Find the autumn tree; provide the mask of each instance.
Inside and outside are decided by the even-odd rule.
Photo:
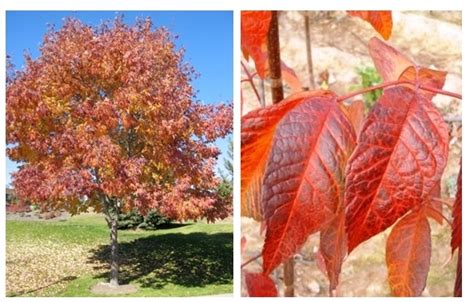
[[[119,212],[137,208],[143,215],[154,208],[173,220],[206,218],[210,221],[226,217],[232,208],[217,197],[218,180],[213,169],[220,150],[213,144],[215,140],[228,134],[232,128],[232,106],[227,104],[205,105],[197,101],[191,82],[197,73],[183,60],[184,50],[175,47],[176,37],[164,28],[154,28],[150,19],[139,20],[133,25],[126,25],[120,17],[96,27],[89,26],[76,19],[67,19],[60,30],[51,28],[44,37],[38,58],[25,55],[25,68],[9,73],[6,94],[6,130],[9,158],[20,163],[20,169],[13,174],[13,184],[19,198],[37,204],[44,210],[66,210],[73,215],[92,209],[105,215],[111,237],[111,262],[110,285],[117,286],[119,269],[118,260],[117,221]]]

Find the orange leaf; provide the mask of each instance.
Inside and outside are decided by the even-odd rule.
[[[392,31],[392,16],[391,11],[347,11],[349,15],[358,17],[366,21],[371,24],[374,29],[386,40],[390,38]]]
[[[387,241],[386,254],[386,260],[388,268],[388,277],[391,290],[393,295],[409,297],[412,296],[420,296],[425,286],[430,264],[431,252],[431,246],[430,227],[428,221],[422,211],[419,211],[408,214],[397,223],[392,230]]]

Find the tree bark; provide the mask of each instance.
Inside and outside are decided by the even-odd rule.
[[[109,229],[110,237],[111,254],[110,257],[110,277],[109,284],[112,286],[119,286],[119,264],[118,241],[118,222],[119,208],[116,200],[106,197],[103,200],[104,209],[104,213],[106,217],[106,221]]]
[[[284,99],[283,91],[283,87],[281,75],[281,69],[280,48],[279,39],[278,16],[278,11],[271,11],[272,15],[268,35],[268,53],[269,69],[271,85],[272,98],[272,102],[275,104],[279,102]]]
[[[117,215],[114,215],[111,220],[110,234],[111,244],[111,258],[110,285],[113,286],[118,286],[119,284],[118,278],[119,272],[119,265],[118,242],[118,219]]]

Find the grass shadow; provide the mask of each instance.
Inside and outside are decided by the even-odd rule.
[[[154,235],[119,244],[120,264],[120,283],[125,284],[132,282],[137,282],[143,287],[159,289],[168,284],[173,284],[188,287],[200,287],[213,284],[227,284],[232,283],[233,263],[232,233],[220,233],[208,234],[200,233]],[[110,246],[102,245],[92,251],[89,261],[96,264],[97,269],[104,269],[108,272],[96,276],[96,278],[108,278],[108,274],[110,251]]]
[[[174,229],[183,227],[191,225],[190,223],[165,223],[160,225],[155,229],[159,230],[170,229]]]

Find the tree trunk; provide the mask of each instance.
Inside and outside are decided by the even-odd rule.
[[[111,250],[111,258],[110,285],[113,286],[118,286],[119,284],[118,279],[119,269],[119,265],[118,242],[118,231],[117,227],[118,222],[117,215],[114,215],[111,219],[110,228]]]
[[[118,226],[119,206],[116,199],[105,197],[102,199],[104,208],[103,209],[110,234],[111,255],[110,256],[110,277],[109,284],[112,286],[119,286],[118,274],[119,276],[119,264],[118,241]]]

